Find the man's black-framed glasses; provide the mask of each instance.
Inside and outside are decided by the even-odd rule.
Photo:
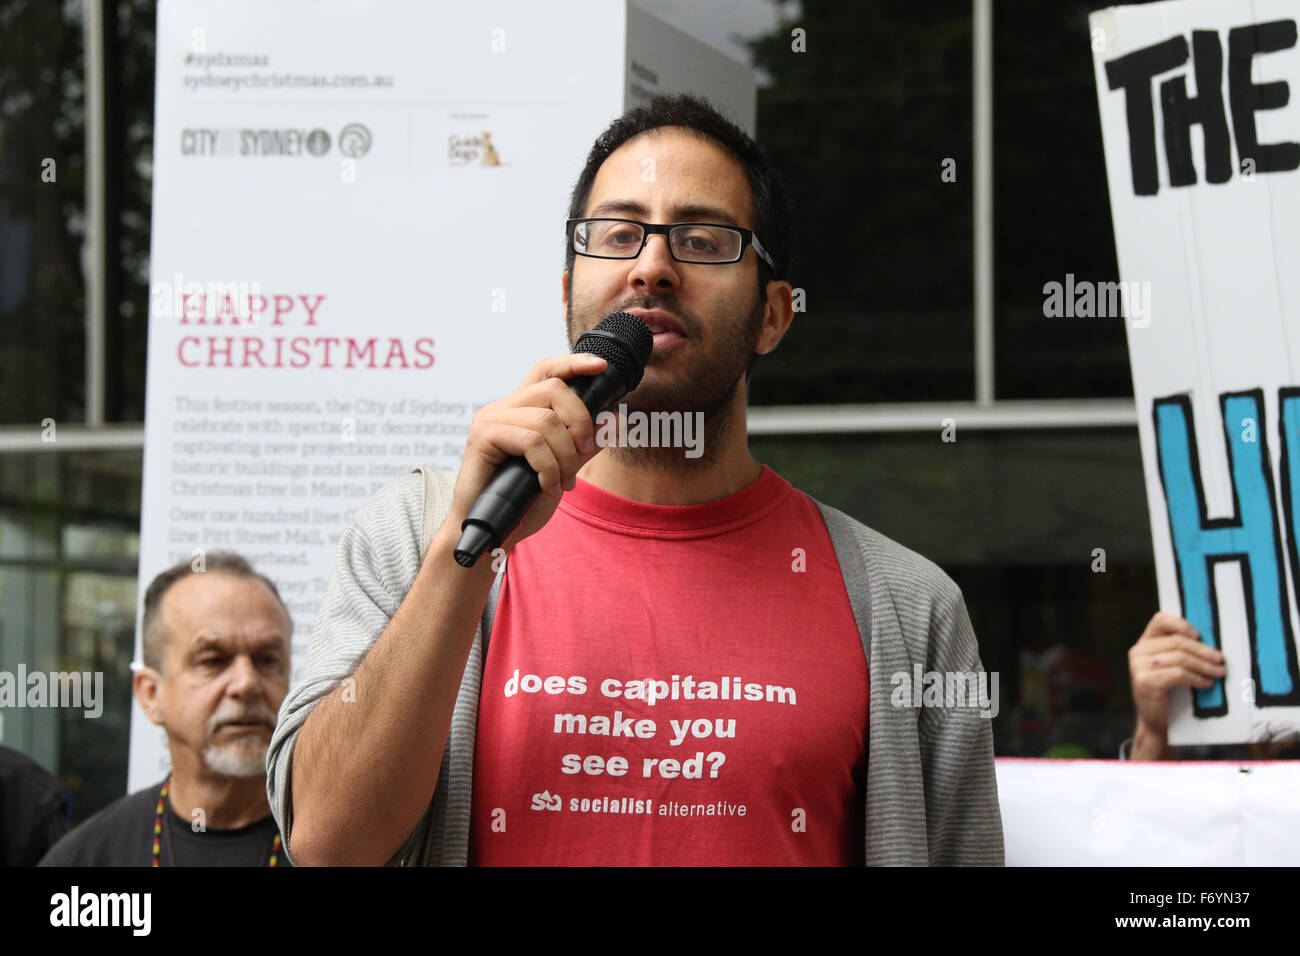
[[[752,230],[719,224],[688,222],[660,225],[643,223],[635,220],[611,218],[571,219],[566,222],[566,233],[575,254],[604,259],[633,259],[639,256],[650,235],[659,234],[666,236],[671,257],[680,262],[710,264],[726,264],[740,261],[746,248],[752,244],[757,255],[763,259],[775,274],[774,262]]]

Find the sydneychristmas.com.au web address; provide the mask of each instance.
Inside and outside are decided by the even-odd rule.
[[[215,88],[242,89],[293,88],[297,89],[312,88],[328,89],[345,88],[355,89],[362,88],[391,89],[395,85],[393,76],[339,75],[332,76],[295,74],[272,72],[250,72],[242,74],[221,74],[207,73],[185,76],[183,80],[185,88],[190,90]]]

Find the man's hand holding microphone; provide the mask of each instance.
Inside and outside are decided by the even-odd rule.
[[[638,385],[654,344],[647,325],[629,313],[613,313],[577,341],[574,353],[543,360],[532,369],[515,392],[478,410],[471,424],[449,514],[437,532],[405,597],[352,674],[353,685],[346,699],[338,688],[320,700],[304,722],[292,752],[292,831],[286,834],[295,861],[307,865],[376,865],[389,861],[417,826],[434,793],[464,670],[492,582],[493,562],[477,559],[498,546],[508,549],[541,529],[554,514],[564,490],[573,489],[578,471],[599,451],[595,442],[595,417]],[[354,620],[374,621],[386,596],[377,593],[360,602]],[[375,541],[350,560],[373,566]],[[373,576],[356,567],[355,580],[362,589]]]

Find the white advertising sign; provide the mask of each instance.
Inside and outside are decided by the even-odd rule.
[[[158,14],[151,291],[140,567],[140,593],[155,575],[179,560],[199,561],[216,548],[237,550],[276,582],[294,617],[294,674],[304,664],[313,616],[331,575],[336,542],[351,514],[378,488],[418,464],[456,468],[474,410],[509,393],[540,358],[567,351],[560,283],[568,197],[593,141],[613,118],[657,92],[696,91],[753,132],[756,88],[752,71],[622,1],[568,0],[564,3],[316,0],[162,0]],[[161,779],[169,762],[164,737],[135,707],[127,787],[133,791]]]

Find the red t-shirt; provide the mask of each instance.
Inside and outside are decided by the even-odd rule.
[[[580,479],[543,530],[520,543],[508,557],[482,683],[474,765],[470,854],[471,865],[821,865],[861,863],[869,687],[865,655],[830,539],[816,505],[767,466],[753,484],[718,501],[686,506],[653,505],[621,498]]]

